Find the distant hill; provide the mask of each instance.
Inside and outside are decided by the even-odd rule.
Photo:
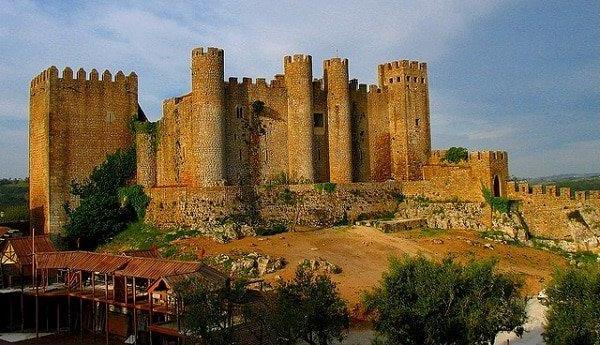
[[[22,179],[0,179],[0,223],[27,220],[29,219],[28,210],[28,193],[29,185],[28,180]]]
[[[565,174],[543,177],[527,179],[530,184],[541,184],[546,185],[551,184],[555,184],[559,187],[570,187],[574,191],[600,190],[600,173],[594,173],[590,174]]]

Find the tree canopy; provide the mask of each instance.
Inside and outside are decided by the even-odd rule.
[[[567,344],[593,345],[600,344],[600,269],[597,264],[579,268],[571,267],[555,272],[547,290],[549,309],[547,313],[547,324],[544,334],[545,341],[550,345]]]
[[[141,188],[127,188],[120,192],[135,176],[136,168],[136,159],[134,147],[127,150],[119,150],[113,154],[107,156],[106,161],[92,171],[88,180],[80,183],[72,182],[71,193],[79,199],[79,204],[75,209],[71,209],[66,205],[68,221],[64,228],[64,235],[72,247],[75,242],[79,249],[93,249],[109,240],[114,235],[121,231],[130,223],[143,216],[142,208],[145,209],[148,199],[141,195]]]
[[[492,342],[499,331],[509,331],[522,324],[525,318],[525,300],[518,295],[523,283],[514,277],[495,272],[495,261],[471,262],[463,266],[456,263],[449,257],[440,264],[421,257],[413,258],[391,259],[388,271],[384,275],[380,286],[365,294],[364,299],[366,310],[373,319],[375,328],[382,336],[381,342],[387,344],[486,344]]]

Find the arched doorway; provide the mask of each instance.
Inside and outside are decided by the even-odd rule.
[[[496,175],[494,175],[493,184],[493,193],[494,197],[499,197],[501,194],[500,182],[498,176]]]

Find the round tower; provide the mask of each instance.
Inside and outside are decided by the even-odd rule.
[[[348,59],[334,58],[324,61],[323,67],[324,75],[324,80],[327,96],[327,112],[330,177],[330,181],[336,183],[348,183],[352,182],[352,152],[351,129],[351,114],[349,93]]]
[[[313,152],[313,101],[312,78],[312,59],[310,55],[293,55],[284,57],[284,64],[285,84],[287,91],[287,103],[288,117],[287,121],[288,129],[288,174],[290,179],[298,181],[314,181]]]
[[[203,187],[223,185],[225,180],[224,149],[224,125],[225,103],[224,76],[224,53],[222,49],[209,47],[205,50],[201,48],[192,49],[192,60],[191,64],[192,76],[191,111],[190,119],[192,128],[191,151],[186,158],[192,161],[194,184]]]

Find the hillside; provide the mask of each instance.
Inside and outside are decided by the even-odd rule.
[[[358,303],[362,292],[377,284],[387,267],[389,256],[414,255],[422,255],[439,260],[451,254],[463,262],[471,259],[498,258],[500,269],[517,274],[525,280],[527,294],[537,294],[548,279],[554,268],[566,265],[566,261],[563,257],[549,252],[527,247],[502,244],[481,238],[477,232],[468,230],[416,230],[385,234],[375,228],[360,226],[353,226],[289,232],[278,235],[259,237],[248,237],[222,244],[205,237],[186,236],[172,241],[172,245],[178,247],[178,251],[193,256],[202,255],[209,260],[223,253],[233,256],[254,252],[275,257],[283,257],[288,263],[285,268],[263,276],[266,281],[274,282],[279,277],[290,278],[298,264],[305,259],[323,259],[342,268],[341,273],[331,276],[339,285],[340,293],[353,305]],[[114,243],[105,246],[100,250],[117,252],[128,249],[123,241],[115,239]],[[130,242],[148,245],[152,241],[144,241],[139,237],[158,238],[154,231],[145,230],[137,234],[137,240]],[[126,236],[132,238],[132,234]]]
[[[551,184],[555,184],[559,187],[570,187],[574,191],[600,190],[600,174],[577,174],[575,175],[560,175],[529,179],[530,184],[541,184],[546,185]]]
[[[28,180],[16,179],[0,179],[0,223],[4,222],[8,222],[28,219]]]

